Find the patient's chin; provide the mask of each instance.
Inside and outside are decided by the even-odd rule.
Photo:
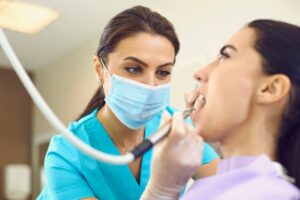
[[[209,130],[207,127],[201,126],[203,127],[199,126],[198,127],[197,125],[195,129],[197,134],[201,136],[204,140],[205,141],[211,143],[219,142],[221,139],[222,135],[213,130]]]

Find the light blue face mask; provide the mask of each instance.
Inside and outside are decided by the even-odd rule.
[[[154,86],[143,84],[142,83],[121,77],[114,74],[111,76],[102,60],[100,59],[104,67],[111,78],[111,88],[106,97],[105,101],[117,118],[126,126],[131,129],[137,129],[143,127],[147,122],[160,113],[169,105],[170,91],[170,83],[158,86]]]

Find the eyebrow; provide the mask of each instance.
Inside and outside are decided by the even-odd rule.
[[[220,51],[221,52],[222,52],[226,49],[229,48],[235,51],[238,51],[236,47],[232,45],[226,45],[222,47]]]
[[[141,60],[135,57],[131,56],[125,58],[122,60],[131,60],[136,62],[144,66],[144,67],[148,67],[148,64],[147,64]],[[175,63],[171,62],[169,62],[158,66],[157,68],[161,68],[169,65],[173,65]]]

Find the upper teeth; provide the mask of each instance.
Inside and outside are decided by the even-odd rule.
[[[197,109],[200,107],[202,107],[205,103],[205,96],[201,94],[200,94],[194,104],[194,108]]]
[[[205,102],[205,100],[206,100],[204,95],[202,94],[200,94],[197,100]]]

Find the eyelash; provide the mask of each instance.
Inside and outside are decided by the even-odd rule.
[[[142,72],[142,69],[140,67],[134,66],[130,66],[132,67],[126,67],[125,70],[129,73],[135,75]],[[156,72],[156,73],[159,77],[164,78],[165,78],[171,74],[171,72],[163,70],[159,71]]]
[[[164,78],[170,75],[172,73],[168,71],[158,71],[157,73],[159,76]],[[159,74],[159,73],[163,73],[164,75]]]
[[[140,72],[141,72],[141,71],[140,67],[130,66],[132,67],[126,67],[125,70],[131,74],[136,74]],[[134,71],[138,70],[138,72],[135,72],[131,70],[136,70]]]
[[[231,57],[230,56],[228,53],[226,53],[224,48],[223,47],[220,51],[219,56],[219,60],[221,59],[225,59],[224,58],[226,59]]]

